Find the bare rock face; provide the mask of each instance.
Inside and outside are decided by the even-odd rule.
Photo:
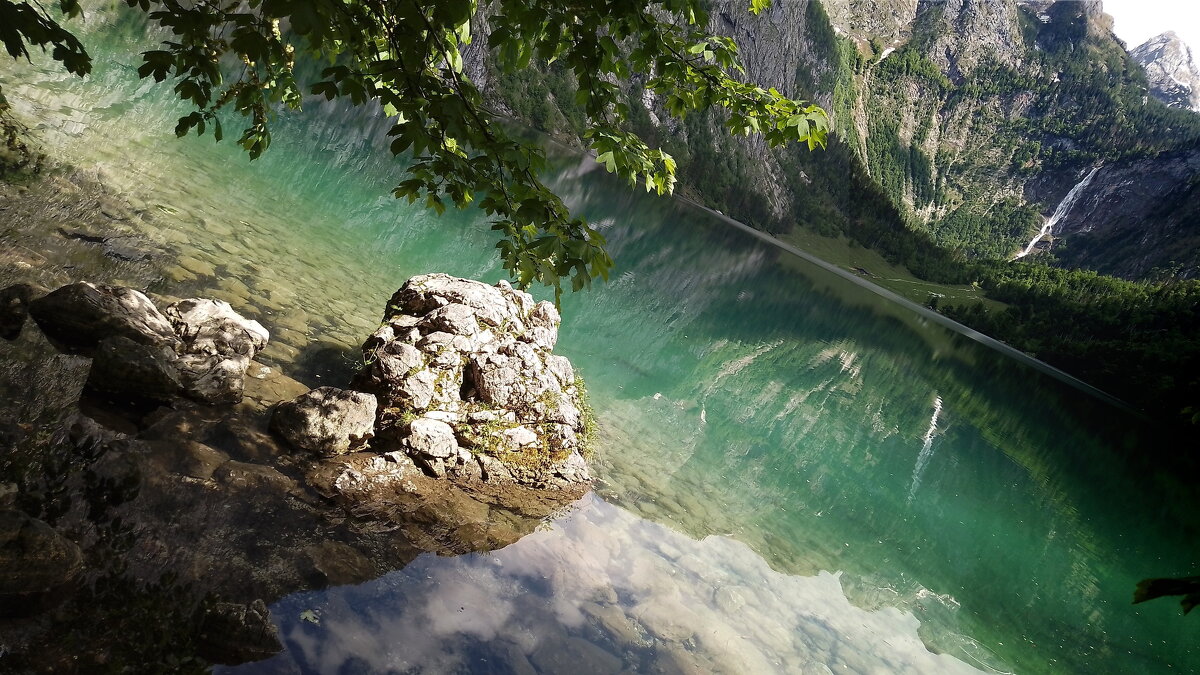
[[[185,299],[168,306],[164,313],[178,339],[174,348],[179,357],[177,362],[185,390],[189,396],[205,403],[236,403],[242,400],[246,372],[255,354],[265,346],[269,339],[268,331],[256,321],[247,319],[236,313],[227,302],[208,299]]]
[[[1149,81],[1151,95],[1168,105],[1200,112],[1200,69],[1194,61],[1191,49],[1173,32],[1168,32],[1151,39],[1131,51],[1130,55],[1144,68]]]
[[[321,387],[279,405],[272,415],[271,428],[295,447],[317,453],[329,455],[343,454],[361,448],[372,437],[377,411],[376,397],[370,394],[327,387]]]
[[[537,301],[503,281],[494,286],[441,274],[414,276],[390,299],[382,325],[362,346],[367,364],[355,379],[354,388],[378,395],[380,408],[372,450],[383,454],[400,451],[428,475],[541,488],[564,488],[587,484],[591,479],[580,449],[585,423],[584,407],[570,361],[553,354],[560,318],[552,303]]]
[[[167,307],[164,313],[182,343],[177,350],[182,354],[227,355],[253,355],[267,345],[269,333],[256,321],[246,319],[240,315],[225,301],[206,299],[187,299],[175,303]]]
[[[917,0],[828,0],[824,5],[832,24],[838,32],[854,38],[865,40],[876,38],[888,43],[898,40],[909,32],[916,16],[918,4]]]

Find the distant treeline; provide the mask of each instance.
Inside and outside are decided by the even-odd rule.
[[[1134,405],[1154,418],[1200,425],[1200,281],[1131,282],[1084,270],[1064,270],[1033,263],[988,263],[974,266],[989,297],[1011,305],[1005,311],[990,311],[981,304],[939,307],[941,313],[1032,355]]]

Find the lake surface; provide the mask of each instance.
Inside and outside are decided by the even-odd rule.
[[[1160,441],[1139,419],[820,267],[782,251],[688,205],[631,192],[584,161],[562,160],[551,182],[608,237],[618,267],[611,282],[565,298],[559,347],[585,377],[601,424],[597,491],[519,542],[492,553],[447,557],[427,555],[370,583],[291,595],[271,606],[288,650],[274,659],[221,672],[858,672],[1191,672],[1200,670],[1194,622],[1170,599],[1132,606],[1132,588],[1141,577],[1195,575],[1197,529],[1188,490],[1129,458],[1152,453]],[[176,109],[165,88],[136,80],[137,52],[149,47],[137,25],[93,20],[96,73],[84,83],[45,65],[0,67],[0,85],[57,156],[100,169],[104,179],[152,219],[144,235],[185,254],[152,291],[224,298],[271,329],[272,342],[259,359],[311,380],[346,365],[314,363],[304,355],[352,350],[375,326],[388,296],[412,274],[437,271],[495,282],[500,276],[487,224],[472,211],[437,216],[389,197],[401,169],[381,149],[382,119],[310,100],[305,113],[282,116],[270,152],[253,164],[230,142],[173,138]]]

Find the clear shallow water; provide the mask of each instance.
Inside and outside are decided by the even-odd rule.
[[[1192,625],[1170,600],[1129,606],[1133,586],[1140,577],[1192,575],[1196,530],[1183,489],[1120,457],[1155,448],[1154,434],[1135,418],[687,206],[630,193],[583,165],[565,160],[555,182],[608,236],[620,267],[611,283],[566,299],[560,347],[586,376],[603,428],[598,494],[535,534],[491,555],[426,557],[373,583],[286,598],[272,608],[292,651],[247,672],[296,666],[316,672],[401,670],[413,666],[486,672],[548,671],[588,658],[601,665],[752,672],[820,672],[818,665],[861,672],[1173,672],[1200,669]],[[155,292],[217,295],[269,325],[274,341],[261,358],[297,374],[354,347],[373,327],[387,297],[411,274],[432,271],[498,279],[488,228],[471,211],[439,218],[389,198],[397,169],[375,144],[382,122],[314,103],[306,116],[285,116],[269,154],[251,165],[233,145],[172,138],[175,110],[158,90],[133,79],[134,57],[103,57],[138,37],[128,35],[98,46],[97,73],[85,84],[48,69],[3,66],[0,82],[23,113],[41,121],[48,146],[100,171],[142,211],[146,235],[183,254]],[[320,611],[319,626],[299,618],[305,608]]]

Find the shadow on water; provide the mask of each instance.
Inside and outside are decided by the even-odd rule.
[[[290,366],[289,372],[293,378],[312,388],[327,386],[345,386],[363,366],[363,359],[361,349],[327,343],[317,343],[304,346]]]

